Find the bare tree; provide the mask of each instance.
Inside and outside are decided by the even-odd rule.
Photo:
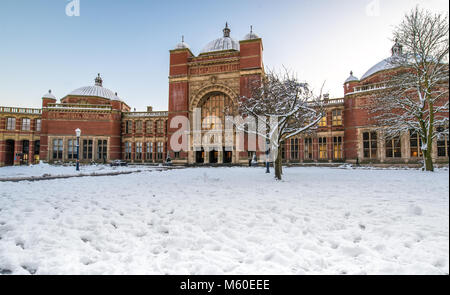
[[[245,128],[245,123],[237,124],[236,128],[249,133],[253,132],[268,141],[271,152],[275,165],[275,175],[276,179],[281,180],[282,176],[282,165],[281,146],[284,141],[292,137],[302,134],[315,128],[320,120],[324,116],[323,103],[320,96],[315,97],[308,84],[299,82],[292,73],[285,69],[282,73],[278,74],[273,71],[268,71],[264,77],[251,85],[251,97],[241,97],[239,100],[239,111],[242,116],[250,116],[257,119],[259,126],[264,125],[264,128],[259,128],[253,131]]]
[[[393,56],[390,61],[393,72],[388,79],[383,90],[373,97],[369,106],[375,114],[373,118],[378,126],[383,128],[387,138],[398,136],[402,133],[407,132],[417,133],[422,143],[420,147],[422,151],[426,171],[433,171],[432,150],[432,143],[435,138],[444,134],[448,134],[448,120],[449,104],[448,91],[449,87],[448,82],[449,27],[447,16],[422,10],[417,7],[407,14],[404,19],[395,29],[393,34],[396,44],[393,48]]]

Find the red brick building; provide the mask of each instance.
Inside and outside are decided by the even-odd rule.
[[[95,162],[100,163],[120,159],[135,163],[156,163],[165,161],[168,156],[177,164],[246,164],[255,152],[249,149],[245,138],[243,150],[237,148],[237,141],[235,133],[229,142],[223,132],[215,133],[215,127],[223,124],[225,110],[237,105],[237,97],[248,96],[250,82],[264,76],[263,51],[263,41],[252,31],[239,41],[232,38],[230,28],[226,24],[222,36],[208,43],[198,55],[194,55],[184,40],[170,51],[168,111],[156,112],[149,106],[146,112],[130,112],[130,108],[115,92],[103,87],[102,78],[98,75],[93,86],[81,87],[64,96],[59,103],[51,91],[42,96],[42,109],[0,107],[0,166],[28,164],[41,160],[49,162],[76,162],[76,144],[75,129],[81,129],[80,148],[80,162]],[[368,110],[362,107],[369,97],[382,89],[383,83],[393,69],[389,57],[371,67],[359,80],[351,73],[344,83],[344,97],[332,99],[325,97],[327,112],[325,117],[320,121],[318,130],[312,135],[291,138],[282,146],[282,155],[285,163],[333,162],[390,163],[415,163],[421,160],[420,141],[415,133],[405,133],[398,138],[385,140],[381,131],[376,131],[369,120]],[[433,144],[433,157],[436,162],[448,162],[449,150],[449,137],[437,138]],[[179,137],[181,131],[188,143],[180,151],[177,141],[170,139]],[[396,43],[392,49],[392,56],[402,48]],[[198,134],[190,131],[200,126]],[[218,118],[211,121],[209,115]]]

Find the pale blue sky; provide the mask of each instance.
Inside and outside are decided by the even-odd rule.
[[[249,26],[254,25],[254,31],[263,38],[265,66],[278,69],[283,65],[296,72],[301,80],[309,81],[317,89],[325,82],[325,89],[333,97],[343,97],[342,84],[352,69],[358,78],[374,64],[390,54],[392,28],[400,22],[404,14],[417,4],[432,11],[449,13],[448,2],[441,0],[344,0],[340,1],[260,0],[202,0],[181,1],[107,0],[80,0],[80,16],[67,17],[65,10],[68,0],[0,0],[0,105],[30,107],[40,107],[42,95],[51,88],[58,99],[76,88],[93,84],[96,73],[101,73],[104,79],[104,86],[116,92],[133,108],[144,110],[147,105],[152,105],[157,110],[168,110],[168,76],[169,52],[180,40],[182,34],[195,55],[209,42],[221,36],[225,21],[230,23],[232,38],[241,39],[249,30]]]

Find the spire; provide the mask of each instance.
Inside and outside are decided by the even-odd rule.
[[[103,81],[100,75],[100,73],[98,73],[98,75],[95,80],[95,85],[98,86],[102,87],[102,83]]]
[[[226,25],[224,29],[223,28],[224,37],[230,37],[230,31],[231,31],[228,26],[228,24],[226,21]]]
[[[182,43],[184,43],[184,35],[182,35]]]
[[[250,34],[253,34],[253,26],[251,24],[250,29]]]
[[[397,37],[395,40],[395,44],[393,46],[391,50],[392,54],[392,56],[396,55],[399,56],[397,55],[402,55],[403,53],[403,46],[399,43]]]

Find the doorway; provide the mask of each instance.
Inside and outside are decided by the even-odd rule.
[[[14,152],[15,144],[14,140],[8,140],[6,141],[5,152],[5,164],[6,166],[10,166],[14,165]]]

